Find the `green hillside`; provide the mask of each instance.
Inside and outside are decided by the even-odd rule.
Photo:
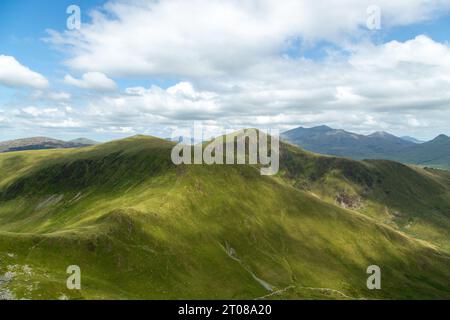
[[[399,163],[383,160],[374,160],[356,161],[343,158],[329,157],[318,155],[303,151],[292,145],[282,145],[286,152],[283,152],[284,177],[296,188],[313,193],[321,199],[344,208],[362,213],[382,223],[389,225],[418,239],[429,241],[449,252],[450,247],[450,175],[448,171],[407,166]]]
[[[190,165],[174,166],[169,158],[173,143],[155,138],[140,136],[82,149],[15,152],[0,155],[0,298],[143,299],[254,299],[258,298],[323,299],[405,299],[410,298],[423,299],[450,298],[449,230],[450,177],[438,171],[416,169],[385,161],[360,162],[314,155],[289,145],[282,145],[280,175],[273,177],[261,176],[256,167],[245,165]],[[82,291],[72,291],[65,288],[68,265],[80,265],[82,272]],[[382,290],[368,290],[366,268],[374,263],[382,268]]]
[[[450,170],[450,137],[445,135],[441,135],[428,142],[410,147],[392,154],[388,156],[391,159],[407,163],[411,163],[429,167],[440,168]]]

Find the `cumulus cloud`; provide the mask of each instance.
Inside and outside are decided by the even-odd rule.
[[[23,109],[21,110],[24,114],[36,117],[44,115],[54,115],[59,113],[59,110],[56,108],[43,108],[43,109],[32,106],[28,106],[30,107],[21,108]]]
[[[435,66],[440,68],[444,67],[446,68],[450,67],[450,49],[447,44],[436,42],[424,35],[419,35],[413,39],[404,42],[392,41],[382,46],[369,45],[357,47],[355,50],[356,55],[351,58],[350,63],[361,68],[380,68],[393,69],[401,66],[400,64],[420,65],[426,67],[431,67]]]
[[[79,121],[75,120],[68,118],[70,119],[66,119],[55,121],[47,121],[41,122],[40,121],[39,126],[46,128],[81,128],[83,124]]]
[[[311,42],[323,40],[340,44],[349,39],[367,34],[367,8],[375,1],[369,0],[312,1],[286,0],[281,4],[276,0],[226,0],[168,0],[166,1],[136,1],[128,2],[116,1],[107,3],[102,10],[95,10],[92,14],[93,21],[75,32],[67,31],[62,34],[54,31],[50,31],[50,41],[55,44],[69,47],[72,55],[66,63],[71,67],[85,71],[100,71],[105,73],[123,76],[134,75],[169,75],[195,77],[230,75],[289,49],[290,45],[299,39],[305,42]],[[375,3],[381,8],[384,26],[396,26],[419,22],[430,18],[440,10],[450,8],[450,2],[438,0],[379,0]]]
[[[447,61],[450,57],[450,48],[425,36],[419,36],[404,42],[394,41],[375,46],[369,43],[353,46],[350,54],[318,62],[304,59],[276,59],[269,63],[260,63],[239,78],[217,80],[213,83],[199,81],[196,85],[190,82],[181,82],[166,89],[154,86],[147,89],[142,87],[128,88],[123,93],[112,96],[104,96],[90,102],[88,110],[90,117],[99,118],[116,126],[125,125],[137,128],[152,124],[159,125],[169,125],[175,121],[211,120],[213,125],[223,125],[228,127],[245,126],[268,126],[286,129],[300,124],[311,125],[326,123],[337,127],[359,131],[387,130],[402,132],[409,130],[420,130],[432,136],[434,130],[447,130],[441,115],[450,111],[450,78],[446,76],[450,71]],[[432,59],[438,52],[440,59]],[[437,126],[428,127],[433,121]]]
[[[34,90],[29,96],[30,99],[35,100],[41,100],[62,101],[67,101],[71,99],[71,94],[67,92],[59,91],[54,91],[56,92],[50,91]]]
[[[211,128],[223,126],[230,128],[252,127],[288,129],[300,125],[328,124],[335,127],[367,133],[377,130],[385,130],[400,133],[414,134],[421,138],[432,138],[435,134],[448,131],[448,124],[443,115],[450,113],[450,63],[450,46],[420,35],[412,39],[402,42],[394,41],[377,45],[367,42],[352,45],[344,55],[332,54],[325,60],[316,61],[312,60],[274,57],[268,60],[256,63],[237,77],[216,77],[183,81],[166,88],[156,86],[127,88],[122,91],[108,92],[88,97],[83,101],[79,101],[83,109],[62,105],[55,107],[50,100],[44,107],[24,107],[19,114],[22,118],[30,118],[30,124],[48,127],[80,128],[101,134],[111,133],[127,135],[137,132],[170,136],[170,128],[192,125],[192,121],[201,120]]]
[[[84,123],[80,112],[74,112],[68,105],[48,106],[44,106],[39,104],[35,105],[31,105],[20,108],[15,108],[9,105],[4,111],[0,110],[0,127],[9,129],[3,131],[3,140],[14,139],[19,137],[40,136],[49,136],[56,137],[73,132],[75,137],[80,136],[83,132],[86,136],[87,131],[93,132],[88,123]]]
[[[71,98],[71,94],[66,92],[50,92],[48,95],[49,99],[57,101],[63,101],[70,100]]]
[[[145,115],[175,119],[192,119],[197,118],[202,119],[206,117],[218,116],[217,94],[211,92],[195,90],[191,83],[185,82],[181,82],[165,90],[157,86],[153,86],[147,89],[142,87],[127,88],[124,94],[112,96],[104,96],[97,100],[91,100],[90,106],[89,110],[95,115],[104,117],[120,115],[138,118]]]
[[[69,75],[65,75],[64,82],[69,85],[75,86],[79,88],[100,91],[112,91],[117,89],[117,86],[115,82],[104,74],[100,72],[90,72],[83,74],[81,79],[77,79]]]
[[[12,56],[0,55],[0,84],[12,87],[29,87],[39,89],[43,89],[48,87],[49,83],[47,79],[42,75],[38,73],[33,71],[27,67],[21,64]]]

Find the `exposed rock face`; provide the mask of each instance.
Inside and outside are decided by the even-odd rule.
[[[348,209],[357,209],[361,208],[362,205],[361,198],[357,196],[353,195],[349,195],[345,193],[340,193],[336,198],[336,202],[342,207]]]

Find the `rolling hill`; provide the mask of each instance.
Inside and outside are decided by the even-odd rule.
[[[286,132],[282,134],[283,139],[291,143],[310,151],[328,155],[346,157],[358,160],[367,159],[384,159],[397,161],[405,163],[444,169],[450,169],[450,138],[444,135],[440,135],[432,141],[422,142],[413,138],[407,137],[400,138],[385,132],[376,132],[370,135],[362,135],[341,130],[333,129],[326,126],[320,126],[312,128],[297,128]]]
[[[440,135],[431,141],[416,145],[401,150],[386,157],[389,159],[395,160],[407,163],[417,164],[423,166],[433,167],[445,169],[450,169],[450,137],[444,135]]]
[[[28,150],[56,149],[65,148],[76,148],[89,146],[94,145],[99,143],[92,140],[83,138],[79,138],[74,140],[68,141],[64,141],[46,137],[35,137],[31,138],[12,140],[0,142],[0,153],[4,152],[8,152]]]
[[[138,136],[86,148],[14,152],[0,154],[0,296],[4,298],[57,299],[277,299],[281,298],[300,299],[423,299],[450,298],[449,237],[450,175],[438,170],[414,168],[387,161],[359,161],[315,155],[288,144],[281,144],[281,171],[276,177],[261,176],[257,167],[249,165],[173,165],[169,156],[174,143],[151,137]],[[72,291],[65,288],[68,265],[80,265],[82,272],[82,291]],[[382,268],[382,290],[368,290],[366,268],[374,263]]]

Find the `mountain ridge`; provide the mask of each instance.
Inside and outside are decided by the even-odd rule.
[[[367,135],[358,134],[339,129],[335,129],[325,126],[320,127],[306,128],[301,127],[290,130],[282,134],[282,138],[289,142],[313,152],[336,156],[347,157],[358,160],[369,159],[381,159],[392,160],[410,164],[422,165],[426,165],[437,168],[450,169],[450,139],[448,136],[441,134],[431,141],[421,142],[417,140],[401,138],[386,132],[377,132]]]
[[[448,277],[448,241],[439,228],[448,227],[450,177],[437,171],[414,168],[388,161],[359,161],[313,154],[281,142],[280,157],[281,171],[277,177],[262,177],[256,167],[248,165],[173,165],[169,155],[175,143],[156,138],[139,136],[102,144],[86,149],[44,150],[0,154],[0,166],[3,176],[0,184],[0,275],[13,267],[16,275],[5,285],[9,294],[19,298],[36,298],[109,299],[175,299],[179,298],[254,299],[279,291],[273,298],[307,299],[394,298],[448,298],[450,291],[443,284]],[[67,261],[81,266],[83,277],[82,290],[76,292],[65,289]],[[375,263],[383,267],[383,290],[367,290],[366,267]],[[30,288],[26,285],[30,281],[38,282],[37,286]],[[263,287],[255,277],[270,285]]]
[[[9,140],[0,142],[0,153],[7,152],[20,151],[31,150],[54,149],[75,148],[91,146],[99,143],[89,139],[84,138],[80,138],[68,141],[61,140],[47,137],[36,136],[38,137],[23,138],[21,139]]]

